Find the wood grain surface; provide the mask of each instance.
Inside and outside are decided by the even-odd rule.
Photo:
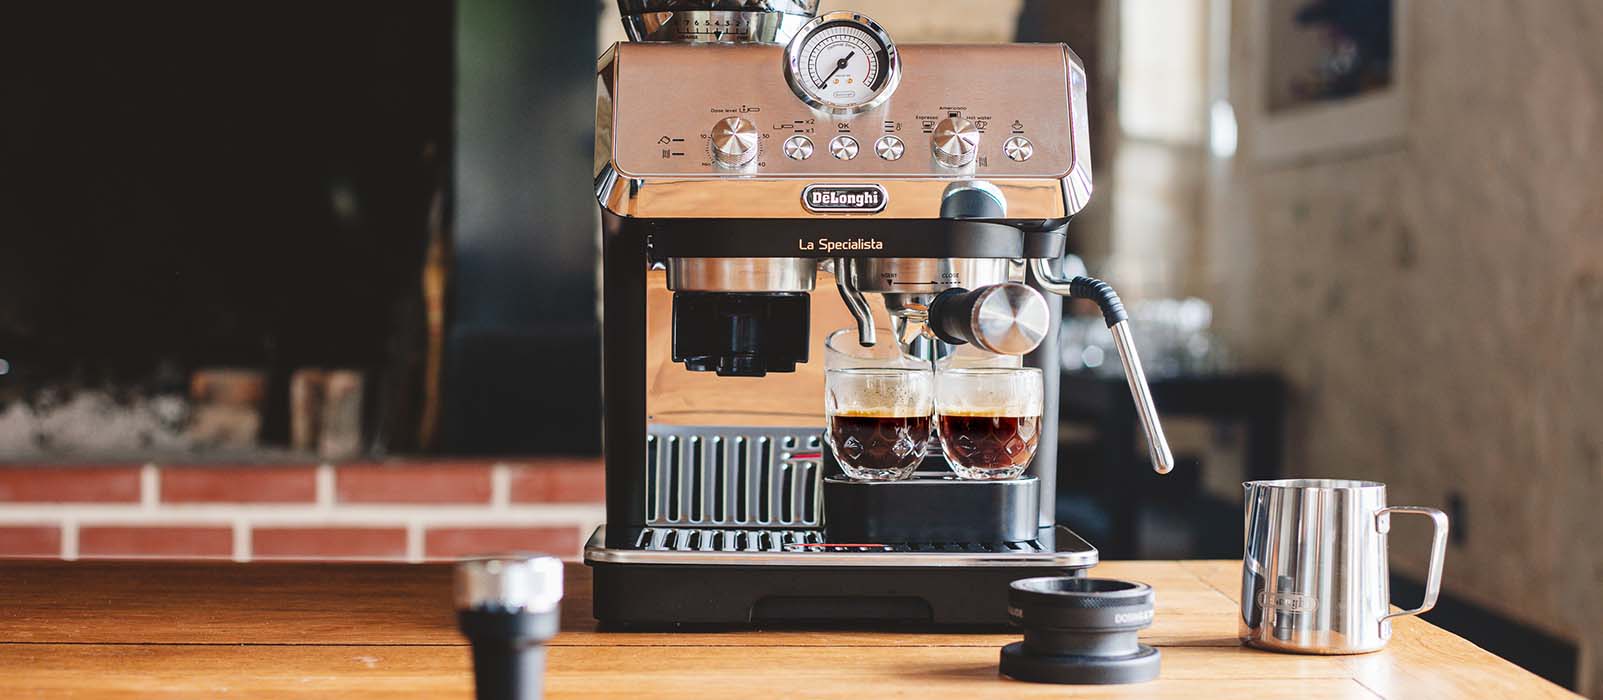
[[[76,562],[0,562],[0,698],[471,698],[470,660],[450,610],[450,568],[444,565]],[[757,697],[904,697],[935,698],[1130,697],[1155,698],[1233,695],[1315,698],[1571,697],[1575,696],[1424,621],[1398,620],[1390,647],[1372,655],[1329,657],[1276,654],[1239,647],[1235,634],[1239,562],[1107,562],[1095,568],[1096,575],[1149,582],[1157,590],[1157,617],[1142,639],[1164,651],[1161,679],[1148,684],[1098,687],[1032,685],[998,677],[997,650],[1017,635],[815,630],[620,633],[598,631],[589,613],[589,569],[569,565],[562,631],[551,643],[547,684],[548,697],[752,698]]]

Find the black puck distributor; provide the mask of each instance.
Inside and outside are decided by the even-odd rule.
[[[1009,611],[1012,621],[1024,628],[1024,640],[1003,647],[1000,658],[1000,673],[1021,681],[1068,684],[1116,684],[1142,682],[1158,677],[1161,652],[1138,641],[1138,633],[1152,624],[1154,601],[1152,588],[1144,583],[1107,579],[1064,577],[1040,577],[1012,582],[1009,593]]]

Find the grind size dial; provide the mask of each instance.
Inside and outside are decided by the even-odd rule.
[[[848,115],[866,111],[883,103],[895,89],[899,81],[901,69],[896,47],[882,27],[866,16],[850,11],[824,13],[805,24],[788,45],[785,54],[785,76],[794,93],[811,107],[834,114]]]

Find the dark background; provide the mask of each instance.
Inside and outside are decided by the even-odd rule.
[[[11,369],[0,381],[0,400],[38,400],[44,390],[103,389],[118,395],[181,390],[195,367],[235,366],[265,369],[270,380],[261,439],[268,446],[286,441],[289,372],[303,366],[356,367],[368,378],[367,431],[373,451],[416,450],[427,340],[421,281],[429,236],[445,236],[451,276],[439,450],[458,452],[595,452],[599,443],[589,137],[593,101],[594,15],[560,3],[466,0],[404,3],[349,2],[241,7],[205,3],[12,4],[0,28],[0,353]]]

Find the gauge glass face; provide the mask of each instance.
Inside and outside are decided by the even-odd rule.
[[[848,110],[868,105],[885,92],[894,71],[893,48],[878,34],[861,23],[847,20],[826,22],[800,38],[801,44],[797,53],[795,71],[791,78],[797,91],[826,109]]]

